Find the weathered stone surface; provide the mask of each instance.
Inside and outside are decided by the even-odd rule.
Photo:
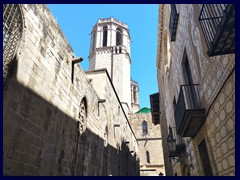
[[[160,106],[162,125],[161,123],[162,136],[167,139],[169,125],[176,128],[174,113],[174,107],[173,102],[179,98],[180,86],[189,83],[185,75],[186,69],[183,68],[184,50],[186,53],[190,70],[188,77],[191,76],[193,83],[199,84],[199,95],[202,106],[206,111],[206,117],[204,122],[195,135],[191,139],[185,138],[185,144],[194,148],[187,149],[187,153],[192,155],[192,159],[196,159],[193,163],[194,168],[190,168],[190,175],[204,175],[204,169],[202,166],[199,145],[203,140],[205,140],[211,168],[214,175],[234,175],[235,169],[228,164],[228,156],[234,156],[235,152],[235,145],[234,141],[235,133],[235,79],[235,53],[210,57],[206,53],[208,49],[206,44],[198,18],[202,7],[200,4],[176,4],[177,12],[179,15],[179,19],[176,32],[176,40],[173,42],[170,41],[169,23],[171,14],[171,8],[169,4],[164,4],[159,6],[159,19],[157,65],[159,91],[161,100]],[[179,175],[186,175],[187,171],[183,172],[183,166],[176,162],[171,165],[166,166],[166,171],[170,172],[170,175],[177,173]],[[164,152],[168,153],[167,143],[163,148]],[[169,159],[165,156],[165,162]],[[171,168],[175,171],[171,174]],[[188,157],[188,164],[191,160]]]
[[[163,155],[162,142],[162,137],[160,128],[160,124],[154,125],[152,122],[152,118],[151,113],[141,114],[136,114],[130,114],[130,123],[136,136],[139,146],[140,169],[140,175],[143,176],[159,176],[160,172],[162,175],[166,175],[165,170]],[[143,134],[142,124],[144,120],[147,124],[148,130],[148,132],[146,136],[141,135]],[[146,153],[148,152],[149,156],[149,162],[148,162]]]
[[[99,104],[98,88],[94,89],[88,77],[78,64],[74,64],[74,75],[72,79],[72,68],[71,61],[75,56],[71,47],[63,34],[56,21],[46,6],[38,5],[21,5],[23,12],[25,27],[23,31],[23,38],[19,45],[15,74],[8,79],[8,83],[4,91],[4,127],[3,134],[4,138],[3,155],[4,160],[3,175],[110,175],[139,175],[139,162],[137,161],[138,147],[136,139],[128,121],[128,118],[115,92],[105,71],[101,74],[105,81],[100,91],[104,92],[104,98],[107,102]],[[85,106],[84,131],[80,131],[79,121],[79,115],[82,110],[81,102],[84,98],[84,108]],[[117,123],[121,123],[120,127],[116,128],[113,126]],[[129,140],[129,147],[124,143]],[[130,148],[134,152],[130,153]]]

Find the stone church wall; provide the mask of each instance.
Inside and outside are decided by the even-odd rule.
[[[89,79],[78,64],[72,65],[72,60],[75,56],[73,50],[64,36],[56,21],[48,9],[45,5],[21,5],[24,19],[24,26],[23,35],[18,48],[16,58],[12,59],[12,64],[15,64],[9,73],[7,82],[4,88],[3,99],[3,175],[111,175],[138,175],[137,144],[135,137],[121,108],[117,107],[122,105],[117,101],[117,98],[108,82],[102,91],[106,91],[106,105],[99,104],[99,96],[93,87]],[[124,126],[121,126],[114,140],[114,129],[112,121],[117,113],[121,113],[118,118]],[[86,111],[86,117],[83,122],[78,122],[83,119],[80,118],[82,105],[83,100]],[[130,154],[130,147],[134,151]],[[130,140],[129,145],[125,142]],[[109,110],[110,105],[114,106]]]
[[[163,154],[162,142],[160,124],[154,125],[152,122],[152,118],[151,113],[147,113],[145,114],[131,114],[130,117],[131,125],[136,135],[139,145],[140,170],[140,175],[143,176],[157,176],[161,173],[166,176],[165,170]],[[148,125],[148,133],[146,137],[142,137],[142,125],[143,121],[146,121]],[[147,162],[146,152],[148,151],[149,153],[149,158],[150,162]]]

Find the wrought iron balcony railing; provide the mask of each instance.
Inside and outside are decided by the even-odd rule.
[[[199,94],[199,85],[197,84],[191,84],[189,85],[182,85],[180,91],[174,115],[175,119],[177,134],[183,137],[193,137],[201,126],[205,119],[205,110],[201,105]]]
[[[234,53],[235,51],[235,5],[233,4],[203,4],[200,14],[199,19],[200,24],[205,38],[208,49],[208,52],[207,52],[209,56],[213,56]]]
[[[179,13],[177,13],[176,5],[175,4],[171,4],[171,8],[170,21],[169,25],[171,38],[171,41],[175,41],[177,29],[178,21],[179,17]]]

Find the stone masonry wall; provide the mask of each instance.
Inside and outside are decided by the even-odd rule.
[[[137,160],[136,162],[137,142],[133,134],[121,109],[117,108],[119,106],[116,95],[112,92],[112,87],[105,87],[107,96],[106,107],[101,105],[100,110],[101,115],[98,115],[99,111],[98,101],[99,97],[86,75],[79,65],[75,64],[73,70],[71,61],[74,57],[73,50],[67,41],[53,16],[45,5],[20,5],[23,9],[24,23],[24,28],[23,35],[15,60],[16,64],[7,84],[4,88],[3,113],[3,175],[110,175],[139,175]],[[127,125],[117,135],[118,141],[113,139],[113,128],[111,122],[118,111],[122,112],[119,118]],[[85,102],[86,114],[86,118],[83,123],[84,131],[80,133],[79,128],[79,121],[81,110],[80,104],[83,100]],[[107,108],[113,103],[118,103],[109,111]],[[134,153],[130,153],[130,146],[135,148]],[[130,145],[126,145],[127,136],[130,140]],[[128,172],[125,167],[129,167]]]
[[[209,113],[207,117],[204,125],[194,139],[193,145],[196,148],[203,138],[205,138],[206,143],[209,150],[209,156],[212,169],[214,175],[225,176],[225,175],[230,176],[235,175],[235,90],[234,92],[235,86],[235,71],[230,77],[224,86],[214,103],[211,107]],[[196,153],[197,162],[198,162],[197,166],[200,167],[199,171],[193,171],[195,176],[196,174],[203,175],[201,168],[201,162],[198,150],[195,148],[194,149]]]
[[[141,176],[158,176],[160,172],[164,175],[166,175],[165,173],[164,160],[163,155],[162,142],[160,126],[159,124],[155,125],[152,122],[152,118],[151,113],[148,113],[144,114],[131,114],[130,117],[131,121],[131,125],[136,135],[139,145],[140,168],[140,172]],[[148,125],[148,135],[145,137],[142,136],[142,123],[145,119]],[[150,159],[150,163],[147,162],[146,153],[148,150]]]
[[[206,111],[206,117],[205,121],[195,136],[190,138],[184,138],[188,155],[187,160],[188,164],[192,163],[193,167],[179,174],[199,175],[203,175],[203,170],[198,147],[202,140],[205,140],[213,175],[235,175],[235,114],[235,54],[229,54],[210,57],[206,54],[207,50],[206,44],[198,19],[202,4],[177,4],[176,6],[179,17],[175,42],[170,42],[169,22],[170,12],[170,5],[162,5],[161,17],[163,18],[159,24],[159,48],[159,57],[157,58],[158,70],[158,81],[161,85],[160,94],[164,99],[163,106],[160,107],[162,111],[164,109],[167,121],[167,126],[175,127],[174,108],[173,103],[175,98],[177,103],[181,85],[185,84],[184,74],[182,64],[184,51],[186,51],[193,81],[194,84],[199,84],[199,90],[200,100]],[[170,49],[167,52],[167,42],[169,42]],[[160,43],[160,36],[162,41]]]

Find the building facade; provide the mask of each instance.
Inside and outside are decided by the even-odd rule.
[[[136,136],[139,145],[139,149],[140,171],[140,175],[143,176],[166,176],[165,171],[163,155],[162,140],[161,130],[159,122],[158,124],[156,124],[152,123],[152,120],[151,109],[147,108],[142,108],[142,109],[135,113],[130,115],[130,123]]]
[[[75,56],[71,47],[53,16],[46,5],[35,5],[3,4],[3,51],[4,77],[3,100],[3,175],[62,175],[70,176],[89,175],[93,176],[100,175],[139,175],[138,143],[129,122],[126,112],[120,99],[126,97],[118,94],[108,70],[95,68],[85,73],[79,64],[83,59]],[[126,96],[130,98],[130,75],[129,78],[129,92]],[[127,104],[132,100],[126,100]],[[130,71],[128,66],[126,71]]]
[[[158,79],[161,128],[162,132],[165,166],[167,175],[188,175],[197,176],[212,175],[217,176],[226,175],[230,176],[235,175],[235,5],[231,4],[161,4],[159,7],[158,32],[158,49],[156,62]]]
[[[136,106],[140,106],[138,102],[134,102],[131,95],[133,90],[130,88],[133,87],[131,79],[131,61],[130,44],[131,40],[128,28],[128,25],[112,17],[109,18],[99,19],[93,28],[91,34],[91,42],[89,59],[90,63],[90,71],[98,69],[106,68],[108,72],[122,104],[125,110],[125,112],[130,113],[132,112],[132,105],[135,110]],[[138,89],[138,85],[136,82],[134,86],[136,93]]]

